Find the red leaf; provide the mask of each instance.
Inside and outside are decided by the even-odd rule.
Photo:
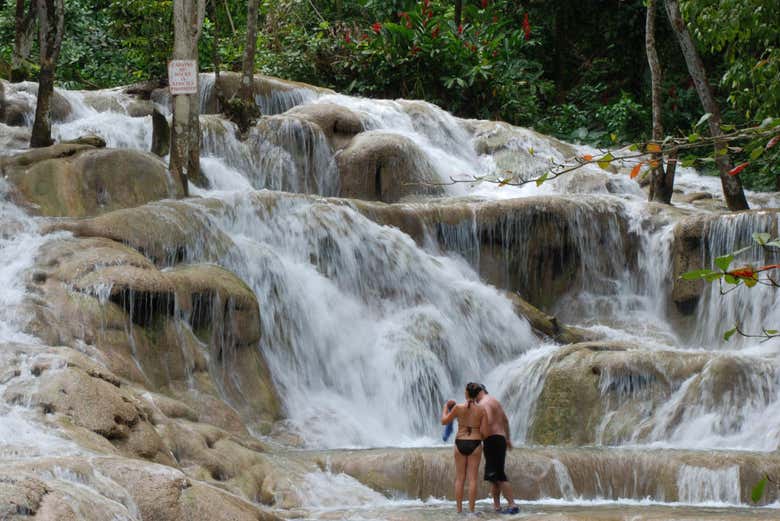
[[[773,147],[779,142],[780,142],[780,135],[778,135],[774,137],[767,143],[765,149],[768,150]]]
[[[593,156],[589,154],[586,154],[581,157],[586,161],[591,161],[593,158]]]
[[[749,162],[745,162],[733,168],[729,171],[728,170],[728,175],[733,176],[737,175],[743,170],[751,163]]]
[[[637,177],[640,171],[642,164],[641,162],[636,165],[632,169],[630,174],[630,178],[633,179]]]
[[[730,274],[736,277],[745,278],[753,278],[755,274],[754,270],[750,267],[745,267],[735,270],[731,271]]]

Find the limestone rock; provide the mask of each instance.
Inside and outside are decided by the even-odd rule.
[[[224,209],[223,203],[215,200],[178,201],[168,201],[149,204],[135,208],[122,209],[87,219],[61,221],[51,225],[47,231],[65,230],[81,237],[104,237],[130,246],[148,258],[158,266],[169,266],[192,259],[212,261],[225,258],[234,247],[231,239],[212,224],[208,212],[212,205],[218,212]]]
[[[703,268],[701,264],[703,256],[704,240],[704,221],[700,215],[681,220],[676,227],[672,252],[673,266],[673,280],[672,299],[678,311],[684,315],[689,315],[693,313],[703,292],[704,284],[703,280],[685,280],[679,277],[685,272]]]
[[[446,200],[420,203],[386,205],[358,201],[351,203],[367,217],[380,223],[398,227],[421,244],[426,240],[435,240],[444,251],[459,253],[474,266],[484,280],[499,288],[516,292],[533,305],[541,309],[549,309],[565,295],[595,281],[587,278],[586,266],[595,266],[605,278],[617,279],[624,268],[636,262],[638,241],[616,204],[604,198],[580,196],[575,198],[539,196],[495,201],[476,201]]]
[[[341,196],[358,199],[377,200],[389,203],[397,202],[406,197],[418,195],[439,195],[443,193],[443,188],[434,184],[439,181],[432,166],[419,148],[410,139],[403,136],[377,131],[359,133],[337,157],[341,183]]]
[[[35,205],[41,215],[83,217],[109,212],[117,209],[137,206],[160,199],[181,196],[180,188],[171,182],[165,164],[152,155],[134,150],[94,149],[90,146],[81,144],[59,144],[42,151],[32,151],[5,160],[2,167],[9,179],[26,199]]]
[[[652,430],[655,422],[652,411],[666,402],[674,391],[687,379],[704,370],[710,355],[694,352],[685,354],[644,349],[628,343],[614,342],[589,342],[563,347],[554,354],[547,369],[542,390],[538,399],[529,438],[533,442],[548,445],[586,445],[596,443],[597,437],[602,443],[621,444],[638,432],[646,434]],[[508,402],[514,399],[510,388]]]
[[[365,130],[364,126],[358,114],[344,107],[330,103],[319,103],[295,107],[285,114],[296,117],[318,125],[327,137],[335,150],[346,148],[353,137]]]
[[[780,461],[776,454],[717,451],[701,451],[600,448],[523,447],[514,449],[507,454],[506,470],[516,498],[533,501],[544,498],[626,499],[631,498],[662,497],[671,502],[681,500],[678,476],[682,468],[723,469],[736,465],[739,469],[741,502],[748,502],[757,476],[780,471]],[[453,500],[452,476],[455,471],[451,448],[432,448],[428,449],[378,449],[351,451],[331,451],[318,457],[319,464],[335,473],[343,472],[376,490],[387,495],[401,494],[413,498],[445,497]],[[487,497],[488,485],[480,479],[478,497]],[[764,504],[774,501],[778,494],[776,487],[763,500]],[[573,489],[564,489],[567,476]],[[567,472],[560,479],[559,472]]]
[[[519,315],[527,319],[535,331],[540,334],[551,338],[563,344],[581,343],[587,341],[595,340],[597,335],[589,331],[577,327],[565,325],[560,323],[555,316],[543,312],[526,301],[516,293],[507,293],[507,297],[512,301],[515,311]]]
[[[27,329],[44,339],[71,345],[81,342],[96,346],[106,365],[120,376],[157,392],[161,391],[184,402],[181,406],[190,408],[183,415],[214,423],[234,432],[245,432],[244,420],[255,426],[278,419],[281,413],[278,397],[265,362],[258,348],[260,336],[260,310],[253,291],[233,274],[215,265],[190,265],[162,271],[137,251],[106,238],[52,240],[41,249],[32,287],[38,296],[29,304],[34,317]],[[155,445],[147,431],[137,433],[147,446]],[[235,409],[226,406],[221,400],[227,400]]]

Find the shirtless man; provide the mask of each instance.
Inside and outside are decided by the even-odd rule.
[[[487,423],[483,441],[483,451],[485,458],[485,467],[484,480],[490,481],[492,485],[491,492],[495,510],[499,512],[514,514],[519,513],[519,508],[515,504],[510,484],[504,470],[506,451],[512,449],[508,419],[499,401],[488,394],[483,384],[476,398],[477,403],[484,408],[487,414]],[[502,511],[500,507],[500,497],[502,493],[508,502],[507,508]]]

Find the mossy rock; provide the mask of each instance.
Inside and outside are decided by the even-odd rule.
[[[139,206],[152,201],[182,196],[181,188],[171,181],[165,164],[158,158],[150,154],[134,150],[104,149],[95,149],[87,145],[55,145],[44,151],[28,152],[17,158],[9,158],[4,169],[19,193],[36,208],[40,215],[52,217],[82,217],[98,215],[119,209]]]

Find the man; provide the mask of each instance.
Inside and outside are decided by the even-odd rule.
[[[483,453],[485,457],[485,463],[484,480],[490,481],[492,485],[491,490],[495,511],[514,515],[520,511],[514,501],[511,487],[504,470],[505,464],[506,451],[512,448],[510,437],[510,431],[508,419],[499,401],[488,394],[484,386],[480,383],[481,389],[476,398],[477,403],[486,410],[487,418],[486,432],[482,432],[483,438]],[[500,497],[502,493],[509,503],[506,509],[500,510]]]

